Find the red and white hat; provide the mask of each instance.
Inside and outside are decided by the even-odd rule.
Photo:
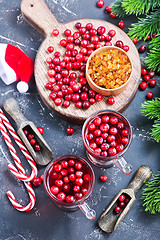
[[[16,81],[21,80],[17,85],[17,88],[19,92],[23,93],[28,91],[28,83],[33,73],[34,68],[34,64],[33,60],[28,57],[25,53],[18,48],[12,45],[8,44],[0,44],[0,77],[6,85],[8,85]]]

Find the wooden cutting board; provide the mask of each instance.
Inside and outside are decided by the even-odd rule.
[[[102,20],[90,19],[82,19],[69,22],[65,23],[59,23],[55,18],[43,0],[22,0],[21,7],[21,11],[24,19],[40,33],[45,37],[38,51],[35,61],[35,79],[37,88],[40,95],[43,101],[48,108],[53,111],[54,110],[64,116],[75,122],[82,122],[93,113],[100,110],[104,109],[108,109],[118,111],[122,111],[130,102],[133,98],[138,88],[141,74],[141,65],[139,55],[137,50],[135,46],[131,40],[126,34],[126,33],[114,25],[108,22]],[[130,49],[127,53],[130,58],[132,62],[133,69],[133,73],[132,78],[126,89],[123,92],[116,96],[114,96],[115,100],[115,104],[111,106],[107,104],[107,96],[101,101],[94,104],[88,109],[85,110],[76,108],[73,102],[67,109],[62,106],[56,106],[53,101],[49,97],[50,90],[46,90],[45,85],[48,81],[49,78],[47,74],[48,69],[48,65],[46,63],[46,59],[49,57],[53,57],[53,53],[48,53],[47,49],[50,45],[54,47],[55,51],[59,51],[63,57],[67,48],[61,47],[59,43],[61,39],[65,38],[64,31],[69,28],[73,34],[76,30],[75,25],[76,22],[80,22],[85,27],[87,23],[91,22],[96,30],[99,26],[103,26],[107,29],[105,35],[112,29],[116,30],[116,34],[111,41],[113,46],[117,40],[122,40],[124,44],[129,46]],[[53,29],[59,29],[59,36],[53,36],[52,34]],[[80,48],[76,46],[77,51]]]

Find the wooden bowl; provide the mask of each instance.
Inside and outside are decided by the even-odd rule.
[[[125,51],[118,47],[112,46],[105,46],[96,50],[92,53],[88,59],[86,66],[86,78],[90,87],[95,91],[105,96],[116,95],[124,91],[126,88],[128,84],[132,78],[133,73],[133,69],[132,62],[129,57]],[[101,87],[94,83],[94,82],[88,73],[88,70],[90,61],[94,56],[103,52],[106,52],[111,49],[116,49],[122,52],[123,52],[123,54],[127,55],[128,58],[131,64],[132,70],[130,75],[128,79],[124,84],[117,88],[113,89],[109,89]]]

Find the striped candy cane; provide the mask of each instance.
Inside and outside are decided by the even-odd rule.
[[[9,121],[4,114],[1,108],[0,111],[0,129],[11,154],[17,167],[19,171],[18,172],[11,162],[8,166],[8,167],[13,174],[18,178],[23,181],[31,181],[36,177],[37,173],[37,169],[36,165],[34,161],[18,136],[16,132],[12,126]],[[31,175],[30,176],[26,176],[28,175],[22,173],[22,171],[23,167],[19,158],[14,147],[6,129],[4,125],[5,124],[8,130],[12,136],[19,147],[29,163],[31,167],[32,171]]]

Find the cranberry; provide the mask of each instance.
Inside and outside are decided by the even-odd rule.
[[[81,26],[81,23],[79,22],[78,21],[75,25],[75,26],[78,30]]]
[[[91,36],[92,35],[97,35],[97,30],[92,28],[89,32]]]
[[[91,142],[89,145],[89,147],[93,150],[97,148],[97,144],[95,142]]]
[[[146,75],[148,73],[147,69],[143,68],[141,70],[141,74],[144,75]]]
[[[62,170],[62,166],[60,164],[56,164],[54,165],[54,169],[56,172],[60,172]]]
[[[152,38],[156,38],[157,36],[156,32],[155,34],[154,32],[152,35]]]
[[[121,21],[118,23],[118,27],[121,29],[123,29],[125,24],[123,23],[125,22]]]
[[[45,86],[46,89],[50,90],[52,88],[52,84],[51,83],[47,83]]]
[[[75,192],[79,192],[80,190],[80,186],[76,185],[73,187],[73,191]]]
[[[112,105],[116,102],[115,101],[114,97],[110,97],[107,99],[107,103],[110,105]]]
[[[93,151],[97,154],[100,155],[102,151],[100,148],[97,148]]]
[[[60,98],[56,98],[54,101],[54,103],[58,106],[62,104],[62,99]]]
[[[57,195],[59,192],[59,188],[56,186],[52,186],[50,189],[50,190],[53,195]]]
[[[101,118],[98,117],[93,120],[95,121],[93,121],[96,126],[99,126],[100,125],[102,121],[101,122]]]
[[[23,130],[23,131],[26,136],[30,133],[29,132],[28,130]]]
[[[122,132],[123,137],[124,136],[128,136],[128,130],[126,129],[125,128]]]
[[[44,179],[44,175],[43,173],[40,177],[41,181],[45,180]]]
[[[54,51],[54,47],[53,46],[49,46],[47,49],[49,53],[52,53]]]
[[[146,96],[148,98],[146,99],[150,99],[149,100],[153,98],[153,93],[152,92],[148,92]]]
[[[36,141],[34,138],[30,140],[30,144],[33,145],[35,145]]]
[[[82,102],[78,101],[77,103],[76,101],[76,107],[78,108],[82,108]]]
[[[97,33],[100,35],[102,35],[106,32],[106,28],[102,26],[99,26],[97,29]]]
[[[149,84],[150,87],[155,87],[157,82],[155,82],[157,81],[153,79],[151,80],[150,80],[148,84]]]
[[[55,185],[58,187],[62,187],[63,183],[64,182],[60,179],[56,179],[55,181]]]
[[[93,24],[91,23],[87,23],[86,25],[86,29],[89,30],[93,28]]]
[[[107,5],[109,6],[106,6],[105,10],[106,12],[110,13],[112,9],[111,6]]]
[[[103,123],[102,125],[101,123],[100,129],[103,133],[108,132],[109,128],[109,125],[107,123]]]
[[[121,210],[122,209],[118,206],[116,206],[114,210],[116,212],[114,213],[119,213]]]
[[[102,122],[107,123],[109,122],[109,116],[107,115],[103,115],[102,118]]]
[[[109,42],[112,40],[112,37],[109,35],[107,35],[105,39],[108,43]]]
[[[68,43],[73,43],[74,41],[74,37],[72,36],[68,36],[66,39]]]
[[[122,49],[126,52],[130,51],[129,50],[129,46],[128,45],[124,45]]]
[[[114,37],[116,35],[116,31],[115,30],[111,30],[108,32],[109,36]]]
[[[54,55],[56,57],[60,57],[61,56],[60,52],[55,52]]]
[[[100,35],[99,38],[100,41],[104,41],[105,40],[105,36],[104,35]]]
[[[94,131],[96,127],[94,123],[90,123],[88,126],[88,128],[90,131]]]
[[[81,178],[83,176],[83,172],[81,171],[76,171],[75,175],[76,175],[77,178]]]
[[[125,195],[123,194],[121,194],[118,199],[121,203],[122,202],[125,200]]]
[[[113,156],[117,154],[117,152],[116,148],[112,147],[110,147],[108,151],[108,154],[111,156]]]
[[[49,99],[55,100],[57,98],[57,94],[55,92],[51,92],[49,96],[51,98]]]
[[[63,106],[66,108],[68,108],[70,105],[70,101],[66,100],[63,102]]]
[[[100,129],[96,129],[95,131],[94,129],[94,135],[98,137],[99,136],[101,136],[101,130]]]
[[[66,46],[67,51],[68,50],[72,50],[71,51],[74,49],[74,44],[72,43],[68,43]]]
[[[50,63],[49,66],[50,69],[54,69],[55,67],[56,66],[52,63]]]
[[[50,77],[49,82],[52,84],[56,83],[56,79],[55,78],[51,78]]]
[[[70,165],[68,166],[74,166],[75,165],[75,161],[73,160],[69,160],[68,164]]]
[[[139,50],[140,53],[144,53],[146,49],[146,46],[145,45],[141,45],[138,50]]]
[[[151,38],[151,36],[149,34],[146,39],[146,41],[150,40]]]
[[[69,176],[69,180],[73,182],[73,180],[74,182],[76,178],[74,174],[70,174]]]
[[[153,71],[148,71],[148,75],[152,78],[155,76],[155,72]]]
[[[106,182],[107,180],[107,176],[106,175],[102,175],[101,174],[100,179],[102,182]]]
[[[146,82],[150,81],[150,76],[149,75],[145,75],[143,78]]]
[[[85,27],[80,27],[79,30],[80,35],[81,34],[85,34],[87,30]]]
[[[109,14],[111,18],[115,18],[116,16],[117,15],[113,12],[109,12],[111,13]]]
[[[119,129],[123,129],[124,127],[124,123],[122,122],[118,122],[117,127]]]
[[[75,181],[76,185],[77,185],[81,186],[83,183],[83,179],[81,178],[77,178]]]
[[[35,150],[36,151],[40,151],[41,149],[40,145],[39,144],[35,144],[34,148]]]
[[[108,135],[107,140],[108,142],[112,142],[115,141],[115,136],[113,135]]]
[[[64,201],[66,198],[66,194],[62,192],[61,192],[57,194],[57,198],[62,201]]]
[[[82,199],[83,195],[81,192],[80,193],[76,193],[75,196],[77,200],[78,200]]]
[[[47,58],[46,61],[48,64],[51,64],[53,60],[51,57],[49,58]]]
[[[114,125],[118,123],[118,118],[114,116],[110,118],[110,123]]]
[[[85,181],[89,182],[91,178],[89,174],[85,174],[83,177],[84,181]]]
[[[80,95],[78,94],[73,94],[72,97],[72,101],[74,102],[78,102],[80,99]]]
[[[85,101],[82,103],[82,107],[85,109],[88,109],[90,106],[90,102],[89,101]]]
[[[103,151],[107,151],[109,148],[109,144],[105,143],[104,142],[101,146],[101,150]]]
[[[70,203],[74,202],[74,197],[70,195],[69,194],[66,198],[66,202]]]
[[[96,94],[95,99],[97,101],[101,101],[103,98],[104,97],[100,94]]]
[[[125,149],[124,148],[123,144],[120,144],[116,146],[116,150],[119,152],[121,152]]]
[[[71,35],[71,31],[68,29],[67,28],[64,32],[65,36],[70,36]]]
[[[97,6],[101,8],[102,7],[104,6],[104,1],[102,0],[98,0],[97,5]]]
[[[41,185],[42,181],[40,178],[36,177],[33,181],[33,185],[37,187]]]
[[[124,45],[122,41],[120,40],[118,40],[115,45],[120,48],[123,48]]]
[[[67,41],[64,39],[63,38],[60,42],[60,44],[63,48],[64,47],[67,45]]]
[[[81,44],[79,43],[82,42],[78,39],[75,39],[74,43],[76,46]]]
[[[135,45],[138,41],[138,38],[136,37],[132,39],[132,41]]]
[[[50,78],[54,77],[56,73],[55,70],[51,69],[47,72],[47,73]]]
[[[82,164],[79,162],[78,161],[75,165],[75,168],[80,170],[82,168]]]
[[[67,168],[68,166],[68,162],[66,161],[62,161],[61,164],[62,168]]]
[[[59,34],[59,33],[58,29],[54,29],[52,32],[53,37],[54,36],[58,36]]]
[[[147,83],[143,81],[140,83],[140,88],[141,90],[145,90],[147,87]]]
[[[117,145],[116,141],[112,141],[110,144],[111,147],[116,147]]]
[[[96,140],[97,145],[99,145],[103,143],[103,138],[101,137],[97,137]]]
[[[89,133],[89,135],[88,133],[86,137],[88,141],[91,141],[93,138],[93,134]]]
[[[121,140],[121,141],[123,144],[127,144],[128,142],[128,138],[127,137],[123,137]]]
[[[74,32],[73,37],[75,38],[73,39],[78,39],[80,37],[80,33],[78,32]]]
[[[110,130],[110,134],[115,135],[119,132],[118,131],[117,128],[113,127],[111,127]]]
[[[119,202],[118,205],[121,209],[125,207],[125,203],[123,202]]]
[[[107,157],[108,154],[107,151],[102,151],[101,154],[102,155],[100,156]]]
[[[63,191],[65,192],[69,192],[70,190],[70,185],[67,183],[63,185]]]
[[[83,48],[87,47],[88,43],[88,41],[84,39],[80,41],[82,42],[80,43],[82,47],[85,47]]]
[[[104,132],[101,134],[101,136],[103,139],[107,139],[108,135],[108,133]]]
[[[72,72],[69,77],[71,78],[69,79],[76,79],[77,78],[77,74],[74,72]]]
[[[112,43],[111,42],[107,42],[106,41],[105,46],[112,46]]]
[[[66,134],[72,135],[74,133],[74,129],[70,127],[68,127],[66,131],[68,133]]]
[[[55,172],[54,172],[51,177],[53,180],[54,178],[54,180],[58,178],[58,174]]]
[[[84,195],[88,193],[88,189],[86,188],[82,188],[82,192]]]

